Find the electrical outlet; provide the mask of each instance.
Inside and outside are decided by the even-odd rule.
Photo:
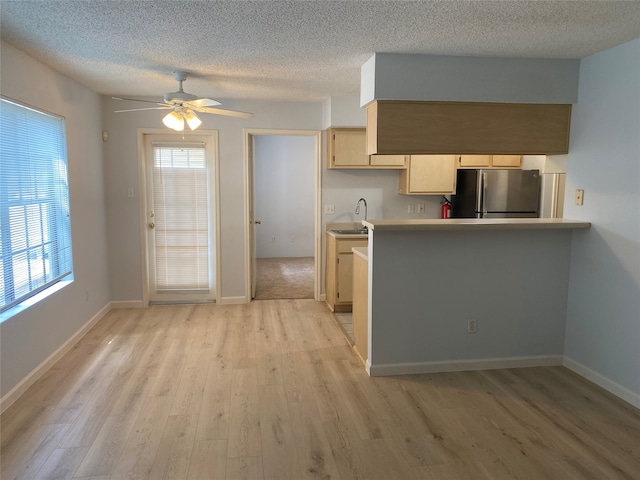
[[[415,204],[409,204],[407,210],[409,214],[415,214]]]
[[[276,237],[271,237],[271,243],[276,243]]]
[[[425,213],[425,203],[418,203],[417,206],[417,213]]]
[[[335,206],[332,204],[328,204],[324,205],[324,214],[329,215],[334,215],[335,213]]]
[[[579,206],[581,206],[583,205],[584,195],[584,190],[582,189],[576,189],[575,194],[575,204]]]
[[[468,322],[468,333],[477,333],[478,325],[477,320],[473,319],[469,319]]]

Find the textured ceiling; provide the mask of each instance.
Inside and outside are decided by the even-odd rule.
[[[514,0],[492,1],[82,1],[20,1],[0,0],[1,39],[101,94],[128,96],[159,96],[168,91],[175,91],[177,85],[170,73],[178,68],[193,73],[184,85],[185,91],[210,98],[240,98],[303,101],[318,101],[333,96],[359,94],[360,67],[374,52],[415,53],[446,55],[565,58],[580,58],[640,37],[640,1],[530,1]]]

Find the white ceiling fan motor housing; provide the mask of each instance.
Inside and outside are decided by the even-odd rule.
[[[182,82],[186,80],[189,74],[183,71],[174,71],[173,74],[175,80],[179,82],[179,90],[176,92],[169,92],[164,95],[164,101],[168,103],[182,103],[198,99],[199,98],[195,95],[184,92],[182,85]]]

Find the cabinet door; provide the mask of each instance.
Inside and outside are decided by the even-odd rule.
[[[336,301],[337,291],[337,271],[338,267],[337,262],[337,242],[334,236],[326,234],[326,262],[325,279],[326,301],[332,310],[334,310]]]
[[[366,134],[365,129],[330,129],[331,157],[330,166],[369,166],[369,157],[366,153]]]
[[[456,171],[455,167],[456,155],[411,155],[409,159],[408,176],[408,184],[404,193],[417,194],[442,194],[455,192],[455,181]]]
[[[459,162],[460,167],[471,167],[475,168],[480,167],[486,167],[490,166],[491,162],[491,155],[460,155]]]
[[[343,305],[351,305],[353,296],[353,260],[354,256],[352,250],[353,247],[366,247],[368,243],[368,239],[339,239],[337,242],[337,256],[336,289],[336,304]]]
[[[522,155],[492,155],[492,167],[515,167],[520,168],[522,165]]]
[[[389,166],[402,168],[406,167],[406,155],[370,155],[370,166]]]
[[[338,257],[339,261],[338,266],[337,293],[337,303],[351,303],[353,298],[353,253],[340,253]]]

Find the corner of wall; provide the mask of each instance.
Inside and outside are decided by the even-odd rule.
[[[375,72],[376,54],[375,54],[367,60],[361,67],[361,75],[360,98],[360,106],[363,107],[375,99]]]

